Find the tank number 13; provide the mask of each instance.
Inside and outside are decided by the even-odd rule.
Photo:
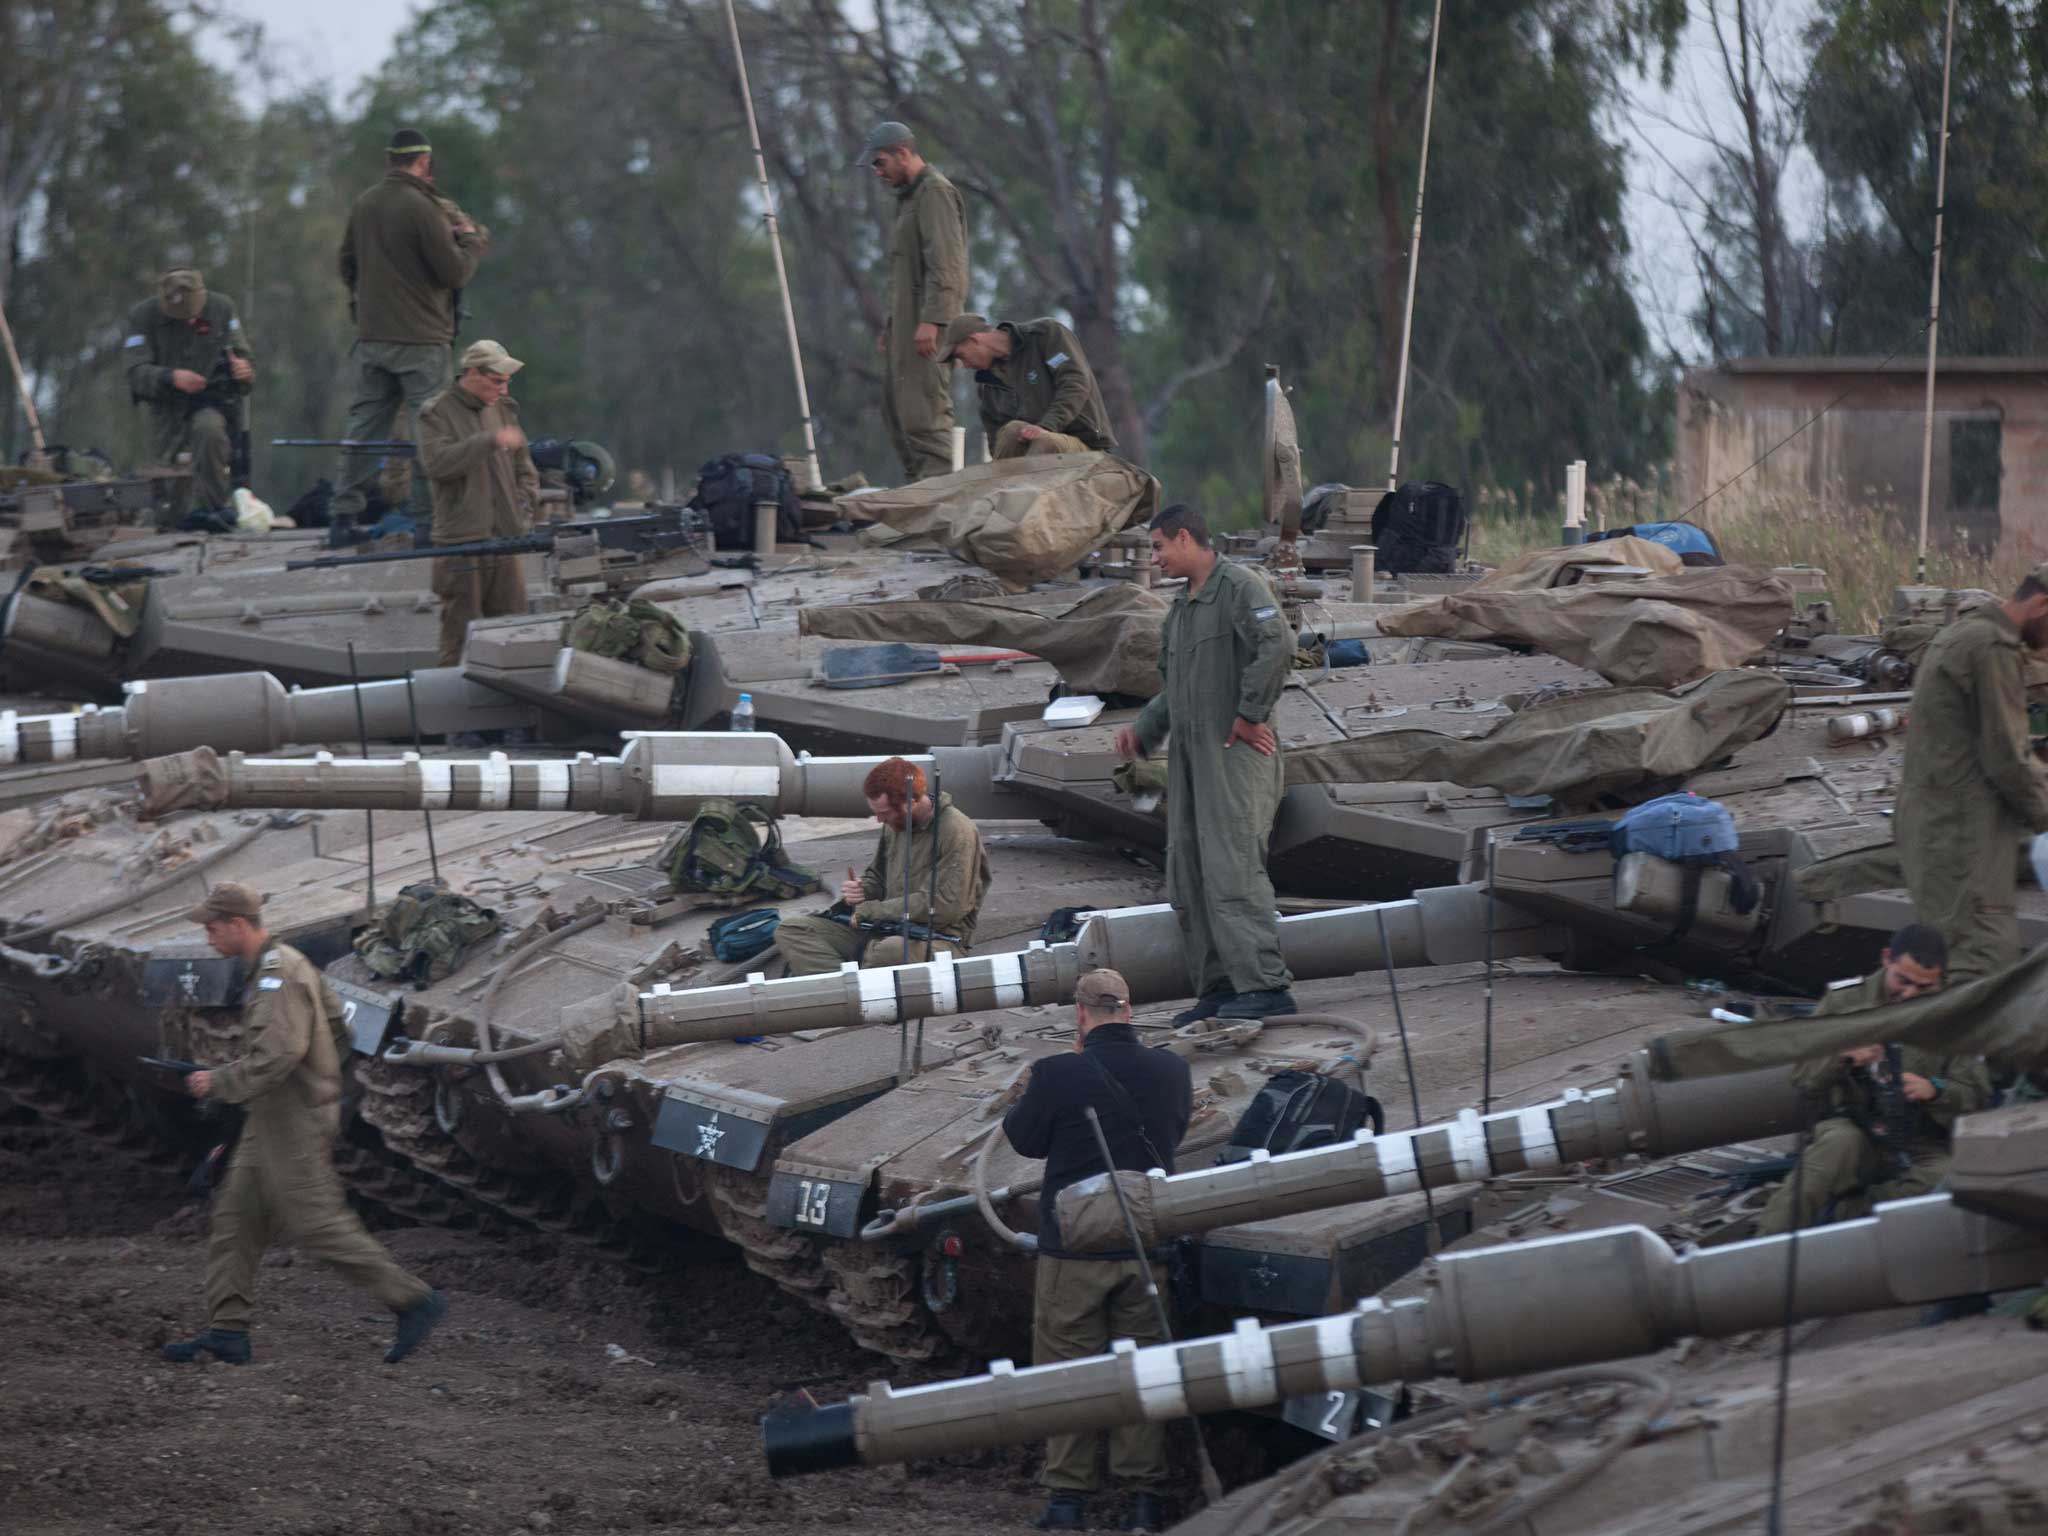
[[[795,1219],[798,1224],[822,1227],[826,1224],[831,1188],[830,1182],[807,1180],[799,1181]]]

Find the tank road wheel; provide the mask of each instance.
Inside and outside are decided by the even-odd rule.
[[[930,1363],[948,1354],[953,1347],[922,1300],[923,1256],[892,1253],[882,1246],[849,1242],[834,1242],[824,1250],[823,1262],[832,1282],[827,1308],[846,1328],[859,1346],[907,1362]]]
[[[710,1164],[699,1164],[707,1172],[712,1205],[720,1231],[741,1249],[747,1267],[773,1281],[778,1287],[818,1311],[830,1311],[826,1295],[831,1281],[821,1262],[814,1240],[773,1225],[765,1218],[766,1176]]]

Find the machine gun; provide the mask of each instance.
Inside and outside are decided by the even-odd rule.
[[[1877,1106],[1881,1121],[1877,1137],[1881,1153],[1896,1171],[1903,1172],[1910,1164],[1909,1129],[1915,1110],[1904,1094],[1902,1047],[1895,1042],[1883,1046],[1882,1068],[1877,1077]]]
[[[641,515],[590,519],[544,524],[525,535],[429,547],[305,559],[285,563],[286,571],[335,569],[379,563],[459,556],[511,554],[552,551],[562,541],[582,537],[594,539],[597,550],[647,557],[678,549],[700,549],[710,540],[709,523],[702,511],[672,504]]]

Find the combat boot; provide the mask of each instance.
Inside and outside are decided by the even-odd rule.
[[[1087,1529],[1084,1500],[1079,1495],[1070,1493],[1053,1493],[1044,1510],[1033,1523],[1033,1529],[1053,1531],[1077,1531]]]
[[[384,1359],[389,1365],[398,1363],[425,1341],[445,1315],[448,1306],[444,1295],[439,1289],[431,1291],[426,1299],[397,1314],[394,1340]]]
[[[1223,1003],[1216,1013],[1221,1020],[1254,1020],[1293,1014],[1299,1011],[1291,990],[1279,989],[1240,994]]]
[[[1219,1011],[1237,996],[1233,990],[1226,986],[1203,994],[1192,1007],[1174,1016],[1172,1022],[1175,1027],[1183,1027],[1210,1019],[1218,1015]]]
[[[1159,1533],[1166,1529],[1162,1503],[1157,1495],[1149,1492],[1139,1491],[1132,1494],[1119,1528],[1123,1531],[1137,1533]]]
[[[227,1364],[240,1365],[248,1363],[252,1357],[249,1332],[209,1328],[190,1339],[164,1344],[161,1353],[167,1360],[183,1363],[193,1362],[208,1354]]]

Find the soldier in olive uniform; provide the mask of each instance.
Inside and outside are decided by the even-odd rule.
[[[358,336],[350,351],[358,373],[344,437],[356,441],[387,439],[402,405],[415,422],[426,404],[450,386],[450,346],[455,333],[457,292],[471,281],[489,248],[489,234],[434,188],[431,146],[418,130],[399,129],[388,145],[386,178],[355,199],[339,251],[339,274],[349,289]],[[336,521],[351,522],[364,510],[367,488],[378,476],[378,455],[342,453],[331,508]],[[421,477],[414,476],[412,494],[416,519],[424,523],[429,511]]]
[[[979,911],[993,877],[976,823],[941,792],[935,805],[922,768],[901,758],[891,758],[871,768],[863,787],[871,812],[883,828],[874,856],[863,875],[842,881],[835,911],[845,916],[804,915],[786,919],[777,927],[776,942],[791,975],[829,973],[851,959],[873,968],[927,959],[927,925],[930,955],[964,953],[970,948]],[[906,921],[916,931],[905,935]]]
[[[899,206],[892,242],[890,318],[876,345],[885,363],[884,421],[910,481],[950,472],[952,437],[951,367],[938,350],[943,327],[966,307],[969,271],[962,199],[952,183],[920,156],[908,126],[884,121],[870,135],[860,161],[897,194]]]
[[[524,365],[494,340],[480,340],[464,350],[461,376],[421,414],[418,460],[422,475],[432,485],[434,544],[450,545],[521,536],[529,531],[539,506],[539,478],[520,425],[518,403],[509,396],[509,379]],[[432,589],[442,601],[439,632],[440,666],[458,665],[470,622],[477,618],[522,614],[528,609],[521,555],[515,553],[448,556],[433,560]]]
[[[239,414],[239,402],[224,401],[208,385],[224,358],[234,389],[245,397],[253,385],[252,355],[230,298],[207,291],[201,272],[181,265],[165,272],[159,280],[159,296],[133,306],[127,318],[124,356],[131,399],[149,405],[152,422],[152,458],[167,466],[188,448],[192,455],[192,481],[176,493],[168,516],[172,524],[182,521],[190,509],[210,511],[227,508],[231,500],[230,469],[232,455],[230,411]]]
[[[1168,745],[1168,897],[1179,921],[1197,1004],[1176,1018],[1182,1025],[1215,1016],[1243,1020],[1292,1013],[1291,975],[1281,957],[1272,884],[1265,867],[1270,831],[1285,784],[1278,739],[1269,721],[1293,661],[1294,641],[1267,581],[1252,568],[1223,560],[1212,547],[1206,523],[1192,507],[1176,504],[1157,514],[1148,526],[1156,560],[1167,577],[1186,579],[1165,620],[1160,665],[1165,684],[1132,725],[1118,729],[1115,748],[1128,760]]]
[[[1073,331],[1053,318],[994,324],[977,314],[961,314],[949,323],[939,346],[941,358],[974,368],[983,428],[991,457],[997,460],[1028,455],[1114,450],[1117,444],[1097,382]]]
[[[1882,1097],[1870,1075],[1886,1053],[1883,1044],[1872,1044],[1799,1067],[1794,1080],[1805,1094],[1823,1103],[1822,1115],[1802,1155],[1799,1173],[1780,1182],[1759,1221],[1759,1235],[1773,1235],[1815,1224],[1829,1210],[1836,1221],[1865,1216],[1877,1203],[1933,1192],[1947,1172],[1953,1121],[1988,1105],[1993,1091],[1982,1058],[1939,1054],[1920,1047],[1901,1047],[1899,1091],[1911,1123],[1901,1128],[1883,1125]],[[1899,931],[1882,954],[1880,969],[1862,980],[1834,983],[1816,1011],[1816,1016],[1856,1012],[1906,1000],[1941,986],[1949,952],[1939,933],[1917,923]],[[1904,1164],[1889,1159],[1893,1141],[1904,1154]]]
[[[2024,834],[2048,831],[2048,773],[2030,750],[2024,680],[2026,652],[2048,650],[2048,565],[2034,567],[2009,601],[1972,608],[1935,636],[1915,676],[1902,780],[1895,815],[1895,839],[1917,918],[1939,930],[1948,944],[1950,973],[1957,982],[1975,979],[2015,963],[2022,954],[2015,905],[2019,845]]]
[[[196,1337],[164,1346],[165,1357],[182,1363],[208,1355],[238,1365],[251,1359],[249,1326],[256,1270],[273,1238],[327,1264],[390,1308],[397,1316],[395,1338],[384,1359],[394,1364],[423,1342],[446,1312],[445,1297],[398,1267],[349,1207],[332,1163],[332,1145],[339,1131],[343,1065],[349,1046],[342,1005],[318,969],[300,952],[271,938],[263,922],[261,895],[243,885],[224,882],[188,913],[217,952],[244,960],[250,972],[245,988],[243,1054],[222,1067],[190,1073],[184,1083],[193,1097],[244,1106],[247,1119],[213,1208],[207,1269],[208,1327]]]

